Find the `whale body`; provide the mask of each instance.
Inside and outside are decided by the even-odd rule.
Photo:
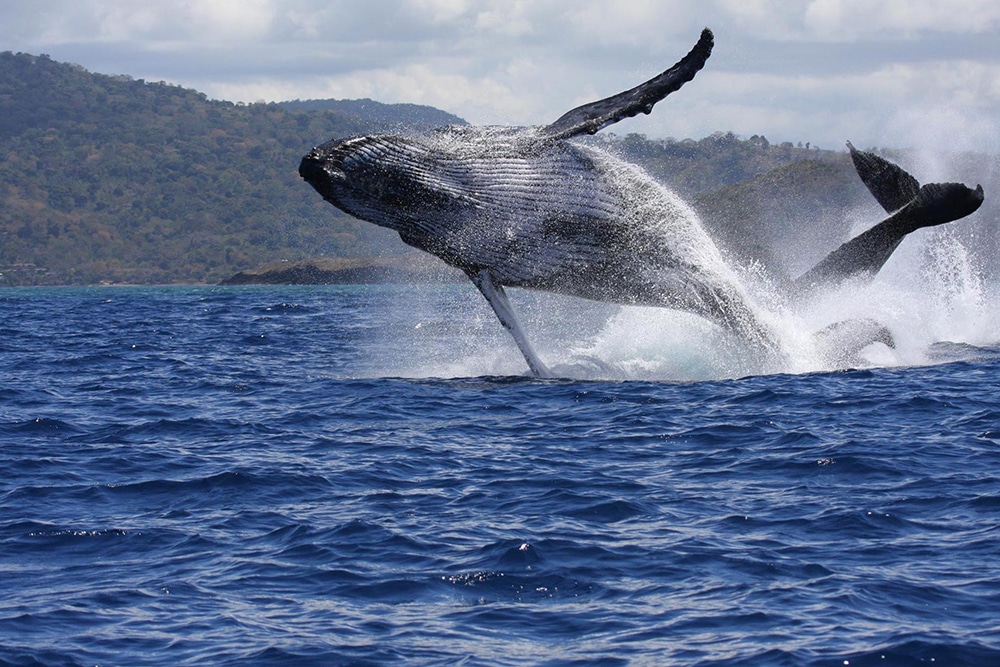
[[[712,52],[713,34],[706,28],[692,50],[674,66],[634,89],[576,108],[545,127],[484,127],[450,126],[413,136],[373,135],[331,141],[313,149],[300,163],[299,173],[329,202],[353,216],[397,231],[405,243],[430,253],[463,271],[474,283],[516,341],[532,373],[543,378],[552,375],[531,346],[508,300],[504,287],[535,289],[619,304],[660,306],[695,313],[732,332],[766,358],[781,354],[774,334],[756,315],[757,310],[688,205],[639,168],[602,151],[570,140],[640,113],[649,113],[656,103],[695,77]],[[833,263],[831,270],[805,277],[810,286],[863,271],[848,262]],[[903,199],[908,191],[883,182],[898,174],[881,169],[870,180]]]
[[[355,216],[397,230],[404,242],[431,253],[463,271],[479,286],[529,288],[614,303],[659,306],[694,312],[764,347],[771,343],[768,334],[693,211],[682,200],[640,170],[597,149],[564,141],[540,141],[536,130],[453,126],[415,137],[376,136],[344,141],[316,149],[320,160],[305,163],[303,170],[321,169],[318,189],[327,199]]]
[[[707,28],[691,52],[669,70],[636,88],[568,112],[549,126],[516,128],[450,126],[414,136],[378,135],[336,140],[317,147],[301,161],[300,174],[328,201],[353,216],[396,230],[404,242],[435,255],[466,273],[487,299],[503,325],[510,330],[534,374],[548,377],[549,371],[533,351],[506,297],[504,287],[537,289],[613,303],[651,305],[686,310],[708,318],[761,348],[774,349],[773,334],[762,324],[710,238],[686,203],[638,168],[597,149],[567,141],[570,137],[593,133],[621,119],[650,111],[655,103],[693,78],[711,53],[714,35]]]

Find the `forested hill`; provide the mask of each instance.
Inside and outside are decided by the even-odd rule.
[[[321,200],[297,175],[298,160],[313,146],[329,139],[367,132],[378,126],[406,124],[411,116],[417,126],[455,117],[427,107],[370,104],[377,119],[371,123],[359,105],[297,111],[304,103],[243,105],[211,100],[199,92],[172,85],[91,73],[78,66],[56,62],[46,56],[0,53],[0,274],[0,284],[42,284],[215,282],[237,271],[269,261],[319,255],[366,255],[384,244],[389,232],[349,218]]]
[[[391,231],[352,219],[323,201],[296,173],[301,156],[316,144],[335,138],[384,130],[423,129],[462,120],[443,111],[414,105],[386,105],[368,100],[350,101],[316,100],[244,105],[208,99],[204,94],[173,85],[98,74],[42,56],[0,52],[0,285],[127,283],[212,283],[264,264],[318,257],[343,258],[398,253],[407,249]],[[865,195],[843,150],[821,151],[807,145],[771,144],[762,136],[743,139],[726,132],[699,140],[650,140],[635,133],[621,137],[604,131],[590,140],[642,165],[697,205],[715,238],[748,260],[760,255],[746,239],[774,239],[784,231],[770,229],[774,200],[781,200],[781,220],[800,220],[806,208],[814,220],[817,203],[833,208]],[[832,235],[837,229],[824,223],[821,228]]]
[[[419,130],[426,130],[453,124],[466,125],[466,121],[457,116],[429,106],[412,104],[387,104],[367,99],[345,100],[329,99],[297,100],[279,103],[282,107],[295,111],[336,111],[359,117],[368,125],[369,131],[384,132],[391,132],[404,128]]]

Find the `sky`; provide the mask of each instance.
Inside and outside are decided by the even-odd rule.
[[[194,88],[215,99],[247,102],[326,98],[362,98],[433,105],[477,124],[524,125],[547,124],[572,107],[628,89],[669,67],[691,48],[703,27],[713,28],[717,45],[704,70],[691,82],[659,104],[650,116],[624,121],[609,129],[620,135],[638,131],[652,138],[700,138],[721,130],[839,150],[850,139],[856,146],[1000,152],[1000,1],[984,0],[534,0],[5,0],[0,5],[0,50],[42,54],[105,74],[122,74]]]

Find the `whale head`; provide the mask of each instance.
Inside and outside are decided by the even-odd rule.
[[[364,220],[405,233],[426,222],[446,220],[463,198],[463,187],[457,179],[454,165],[448,165],[447,156],[420,139],[394,135],[373,135],[331,141],[316,147],[301,160],[299,174],[329,202],[349,214]]]

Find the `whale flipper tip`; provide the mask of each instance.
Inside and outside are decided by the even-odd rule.
[[[609,97],[574,108],[549,125],[541,129],[542,136],[549,139],[564,139],[585,134],[594,134],[607,126],[629,117],[633,117],[640,113],[649,114],[657,103],[692,79],[704,66],[714,47],[714,33],[707,27],[702,30],[698,41],[688,54],[670,68],[653,78],[633,88]]]

